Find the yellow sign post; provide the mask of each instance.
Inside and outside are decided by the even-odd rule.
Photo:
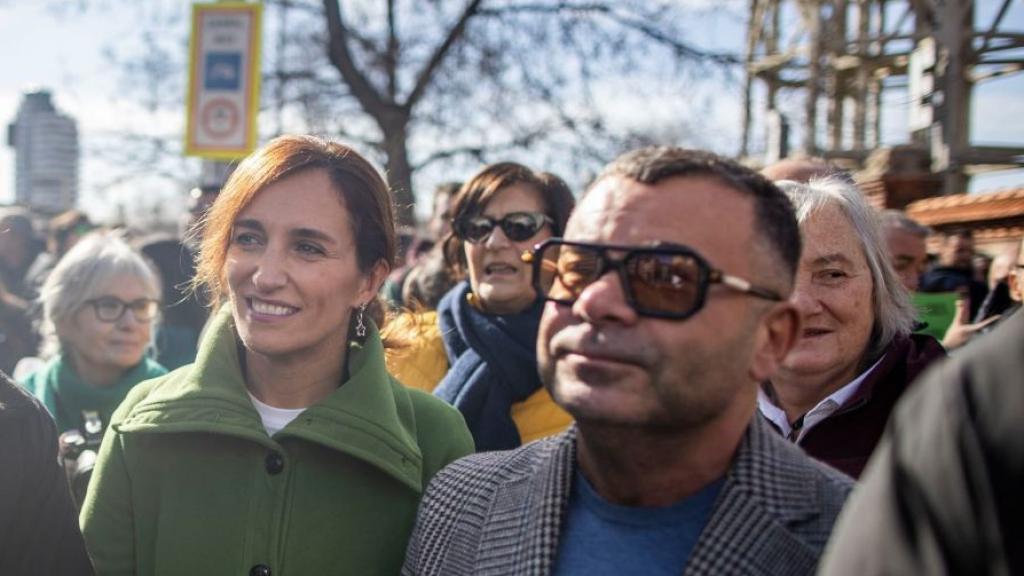
[[[230,1],[211,4],[194,4],[192,16],[185,154],[213,159],[230,160],[245,156],[255,148],[257,140],[257,117],[259,109],[260,69],[260,52],[262,4]]]

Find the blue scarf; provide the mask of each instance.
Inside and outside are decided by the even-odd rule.
[[[470,290],[468,282],[462,281],[443,297],[438,306],[439,325],[450,367],[448,372],[433,393],[460,410],[475,440],[477,451],[501,450],[515,448],[522,443],[510,411],[512,405],[524,401],[541,387],[536,361],[536,341],[543,302],[539,300],[523,312],[506,315],[488,315],[478,310],[467,301]]]

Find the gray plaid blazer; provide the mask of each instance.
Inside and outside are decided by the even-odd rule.
[[[475,454],[456,461],[434,477],[422,501],[402,572],[405,576],[516,575],[545,576],[553,567],[576,464],[576,426],[562,434],[509,451]],[[711,515],[689,559],[685,575],[719,574],[780,575],[812,574],[836,518],[853,482],[841,473],[815,461],[774,432],[760,416],[753,417]]]

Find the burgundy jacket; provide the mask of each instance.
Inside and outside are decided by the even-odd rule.
[[[890,414],[897,401],[918,375],[935,360],[946,357],[946,353],[939,342],[930,336],[919,334],[895,337],[886,350],[884,359],[861,384],[857,392],[836,411],[810,429],[799,441],[799,445],[810,455],[855,478],[859,477],[882,434]]]

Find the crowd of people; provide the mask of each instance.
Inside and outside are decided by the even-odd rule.
[[[934,262],[926,252],[930,230],[897,211],[875,212],[848,173],[816,160],[788,160],[759,172],[712,153],[668,147],[635,149],[614,160],[577,196],[559,176],[512,162],[488,164],[461,182],[439,185],[425,231],[405,239],[396,226],[392,196],[381,174],[353,148],[316,137],[282,135],[241,161],[221,189],[195,196],[195,219],[186,238],[133,238],[94,226],[78,211],[52,219],[45,249],[26,214],[15,209],[0,217],[0,368],[15,378],[0,378],[0,574],[681,574],[759,574],[1024,573],[1019,486],[1024,477],[1024,316],[1024,252],[981,261],[966,230],[942,234]],[[927,334],[914,292],[955,293],[956,313],[937,338]]]

